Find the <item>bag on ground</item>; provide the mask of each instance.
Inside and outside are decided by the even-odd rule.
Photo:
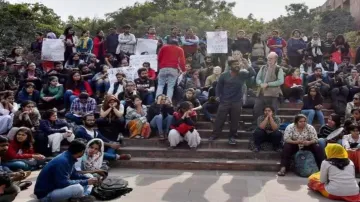
[[[314,173],[318,172],[319,170],[316,163],[314,156],[311,151],[303,150],[299,150],[295,155],[295,173],[302,177],[308,177]]]
[[[114,177],[108,177],[98,186],[93,188],[92,193],[93,196],[98,200],[106,201],[115,199],[127,194],[131,192],[133,189],[128,187],[128,183],[127,181],[120,178]]]

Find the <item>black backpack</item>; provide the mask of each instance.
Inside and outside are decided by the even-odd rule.
[[[118,198],[131,192],[133,189],[128,187],[128,182],[120,178],[112,177],[108,177],[98,186],[94,187],[92,191],[92,195],[98,200],[105,201],[112,200]]]
[[[334,109],[335,113],[341,116],[344,116],[345,114],[346,107],[347,105],[347,101],[345,97],[343,96],[337,96],[337,99],[332,101],[332,108]]]

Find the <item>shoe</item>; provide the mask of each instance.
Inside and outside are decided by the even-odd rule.
[[[18,185],[18,186],[20,189],[22,191],[28,188],[32,185],[32,182],[30,181],[21,181]]]
[[[165,140],[165,136],[164,135],[159,133],[158,136],[160,140]]]
[[[229,138],[228,143],[230,145],[236,145],[237,143],[237,141],[233,138]]]
[[[284,103],[290,103],[290,102],[287,98],[286,100],[285,98]]]
[[[119,154],[118,160],[130,160],[131,159],[131,155],[129,154],[121,154],[120,156]]]
[[[297,104],[299,104],[303,103],[303,101],[299,99],[299,100],[296,101]]]
[[[170,150],[174,150],[176,148],[173,146],[171,146],[166,149]]]
[[[191,147],[190,150],[192,151],[196,151],[197,149],[197,147]]]
[[[256,147],[257,148],[254,148],[253,152],[258,153],[260,152],[260,149]]]
[[[217,139],[219,137],[215,135],[211,135],[213,136],[209,136],[211,137],[207,140],[212,141],[213,141]]]
[[[88,195],[90,196],[85,196],[78,198],[73,198],[69,199],[69,202],[95,202],[96,198],[93,196],[92,196]]]

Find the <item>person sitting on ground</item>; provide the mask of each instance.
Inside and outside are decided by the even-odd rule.
[[[100,113],[100,118],[97,119],[96,122],[98,126],[100,132],[106,137],[107,137],[112,140],[116,140],[118,137],[118,135],[122,136],[123,129],[125,125],[124,112],[124,107],[117,98],[113,95],[107,95],[101,108]]]
[[[99,183],[98,178],[89,178],[77,172],[74,168],[74,164],[76,163],[77,159],[82,157],[85,151],[86,147],[85,143],[79,140],[75,140],[71,142],[71,143],[67,151],[64,152],[52,160],[44,166],[37,178],[34,190],[34,193],[40,201],[65,201],[70,199],[74,199],[78,201],[95,201],[95,198],[92,196],[85,196],[86,186],[91,185],[95,185]]]
[[[38,110],[35,106],[35,103],[31,101],[25,101],[20,105],[20,109],[14,114],[13,125],[13,129],[17,127],[25,127],[30,128],[32,132],[36,131],[40,124],[41,115],[40,114]],[[14,137],[14,133],[9,132],[8,136],[9,140],[13,140]]]
[[[88,59],[86,62],[89,68],[92,72],[98,73],[102,71],[101,64],[103,59],[103,55],[100,62],[97,58],[95,54],[89,54]],[[108,67],[110,68],[109,65]]]
[[[285,99],[285,103],[289,103],[292,99],[296,101],[296,103],[302,103],[303,89],[301,76],[300,78],[300,72],[299,68],[293,68],[289,70],[289,75],[285,77],[285,79],[283,87],[283,91]]]
[[[51,151],[53,156],[56,156],[60,151],[61,142],[65,139],[69,142],[72,142],[75,138],[74,134],[65,121],[58,119],[56,110],[49,110],[45,112],[43,117],[44,119],[40,121],[40,126],[39,130],[43,133],[41,135],[41,133],[35,136],[35,140],[37,144],[37,150],[44,151],[47,149],[43,147],[51,146]],[[46,142],[46,136],[48,140]],[[37,143],[42,143],[40,144]]]
[[[156,74],[155,70],[154,70],[150,67],[150,63],[148,62],[144,62],[142,65],[142,67],[146,69],[148,72],[148,78],[151,80],[156,80]]]
[[[158,136],[161,140],[165,139],[165,138],[170,130],[170,124],[171,126],[174,110],[174,109],[170,100],[164,94],[160,94],[156,99],[156,102],[155,102],[149,107],[147,115],[147,119],[150,124],[151,127],[157,131]]]
[[[345,81],[343,72],[339,71],[336,71],[334,75],[334,79],[333,77],[330,82],[331,84],[330,86],[332,87],[331,92],[331,97],[332,101],[334,101],[338,99],[339,97],[343,97],[345,101],[346,100],[349,94],[349,90],[347,86]]]
[[[70,111],[64,116],[69,120],[76,123],[78,125],[80,125],[82,116],[88,113],[93,113],[96,109],[97,104],[94,98],[89,97],[89,94],[85,92],[82,92],[79,96],[79,98],[77,98],[71,103]]]
[[[136,89],[139,91],[141,99],[143,100],[145,105],[149,105],[153,103],[154,102],[155,86],[154,81],[150,79],[149,78],[148,72],[146,68],[141,68],[137,71],[139,78],[135,79]]]
[[[314,174],[309,177],[308,187],[312,190],[319,192],[325,197],[334,200],[338,200],[351,202],[356,201],[360,201],[359,187],[356,180],[355,176],[355,172],[354,163],[349,159],[346,151],[341,145],[337,144],[329,144],[325,149],[327,159],[322,162],[321,165],[320,172]]]
[[[306,86],[307,86],[307,77],[313,74],[317,65],[314,63],[313,58],[312,56],[307,56],[306,59],[305,63],[301,64],[300,69],[300,76],[303,81],[303,85]],[[324,72],[323,70],[322,72]]]
[[[108,91],[110,87],[110,82],[108,76],[108,71],[109,67],[105,65],[102,65],[101,68],[102,71],[101,71],[93,76],[91,81],[92,81],[93,84],[95,84],[96,90],[96,97],[99,98],[101,97],[101,94]]]
[[[310,87],[309,86],[308,94],[304,96],[303,100],[304,104],[301,110],[301,113],[307,116],[307,118],[308,124],[312,124],[314,118],[316,114],[316,116],[320,124],[320,126],[322,126],[326,123],[325,122],[324,116],[322,111],[323,107],[323,98],[316,87],[314,86]]]
[[[14,94],[11,92],[6,92],[3,96],[2,100],[0,102],[0,114],[3,115],[9,115],[13,117],[15,112],[18,111],[19,107],[19,105],[15,102],[14,101]]]
[[[350,57],[346,56],[342,58],[342,62],[339,66],[338,68],[344,73],[345,77],[346,77],[350,76],[352,69],[355,69],[355,66],[354,65],[350,63]]]
[[[326,97],[329,93],[330,89],[330,82],[328,76],[323,74],[322,69],[321,67],[316,67],[314,70],[314,74],[310,75],[307,79],[307,86],[308,88],[314,86],[318,88],[322,96]]]
[[[76,71],[72,72],[74,73],[71,73],[66,85],[66,90],[64,94],[64,99],[65,107],[69,108],[72,102],[83,92],[87,92],[89,96],[93,96],[93,92],[90,85],[87,81],[84,81],[81,77],[80,73]]]
[[[264,115],[261,115],[257,120],[257,125],[258,125],[257,129],[253,132],[255,146],[254,151],[255,152],[259,152],[261,148],[261,144],[266,141],[272,142],[274,151],[281,152],[281,147],[282,133],[278,130],[281,123],[281,121],[279,117],[275,116],[274,111],[274,109],[270,106],[266,106],[264,109]]]
[[[30,82],[34,84],[36,90],[41,90],[42,84],[41,82],[43,75],[42,71],[39,69],[35,67],[37,66],[33,63],[29,63],[27,66],[27,67],[26,71],[21,74],[21,77],[20,86],[24,86],[26,83]]]
[[[42,91],[41,89],[40,97],[43,103],[43,108],[46,110],[51,109],[55,107],[58,108],[62,105],[62,101],[64,93],[64,88],[62,84],[59,84],[58,78],[55,76],[51,76],[48,81],[47,85],[43,87]]]
[[[78,69],[78,67],[81,63],[85,62],[84,61],[80,59],[80,54],[78,53],[72,53],[68,60],[67,61],[64,66],[65,66],[66,69]]]
[[[113,95],[120,100],[119,97],[119,96],[123,91],[124,93],[124,88],[126,85],[126,81],[125,77],[126,77],[124,73],[120,72],[119,71],[116,75],[117,81],[110,84],[110,87],[107,93],[107,95]]]
[[[198,111],[202,109],[201,103],[200,102],[196,97],[196,91],[194,89],[190,88],[188,89],[186,89],[185,94],[181,102],[185,102],[187,101],[191,103],[193,107],[192,110],[193,111]]]
[[[348,102],[346,107],[345,114],[345,119],[349,119],[351,116],[351,111],[354,109],[359,109],[360,107],[360,93],[358,93],[354,95],[353,100],[352,102]]]
[[[2,162],[2,165],[7,167],[14,171],[21,170],[25,171],[37,169],[38,168],[45,163],[45,156],[39,154],[35,154],[33,147],[34,141],[31,130],[25,127],[21,127],[15,134],[14,140],[10,142],[8,150],[3,158],[1,158]]]
[[[215,116],[218,109],[220,103],[216,98],[216,88],[217,82],[214,82],[211,88],[209,88],[208,99],[202,106],[202,110],[204,114],[206,120],[212,122],[212,124],[215,120],[216,116]]]
[[[151,128],[146,118],[147,114],[147,107],[144,105],[142,105],[142,101],[140,97],[137,95],[133,95],[131,101],[132,101],[131,105],[126,108],[126,117],[125,115],[126,121],[126,125],[129,130],[130,134],[130,138],[149,138],[151,132]]]
[[[328,74],[331,78],[332,77],[333,73],[337,72],[339,69],[337,63],[332,61],[332,56],[330,55],[324,55],[323,59],[323,63],[322,61],[321,65]]]
[[[204,86],[207,78],[208,77],[212,75],[214,71],[214,65],[213,65],[211,56],[210,55],[205,57],[205,61],[202,65],[202,67],[199,71],[199,75],[201,86]],[[222,69],[219,71],[222,72]],[[217,67],[219,67],[218,65]]]
[[[196,117],[194,112],[191,108],[191,103],[189,102],[182,102],[179,106],[177,111],[173,113],[173,121],[171,127],[171,129],[169,133],[168,138],[170,145],[169,149],[171,150],[175,148],[179,143],[184,141],[188,142],[190,149],[195,150],[196,150],[201,141],[200,135],[199,134],[195,128],[195,123]]]
[[[318,167],[320,167],[321,163],[324,159],[324,152],[318,144],[318,140],[317,135],[315,128],[311,125],[307,123],[307,118],[304,114],[300,114],[295,116],[294,123],[287,126],[284,135],[284,142],[285,142],[283,150],[281,157],[281,164],[280,162],[281,168],[279,172],[278,171],[278,176],[285,176],[286,170],[290,168],[290,162],[294,154],[301,149],[306,150],[310,150],[315,157]]]
[[[95,74],[94,73],[88,66],[86,63],[82,63],[77,67],[79,67],[79,71],[81,75],[81,78],[85,81],[86,81],[90,84]]]
[[[354,68],[354,69],[351,70],[351,75],[347,76],[345,80],[347,86],[349,90],[349,97],[352,98],[356,93],[360,93],[360,85],[359,74],[358,70]]]
[[[139,95],[141,94],[137,91],[135,83],[132,81],[128,81],[126,82],[125,91],[121,92],[118,96],[118,98],[124,106],[125,110],[128,106],[130,106],[132,102],[131,100],[134,95],[140,96]]]
[[[107,160],[127,160],[131,159],[131,156],[127,154],[118,155],[117,152],[120,148],[120,144],[112,142],[100,133],[96,128],[95,119],[96,121],[94,114],[90,113],[83,116],[83,125],[78,128],[75,132],[75,134],[76,138],[80,138],[89,141],[95,138],[101,139],[104,143],[104,146],[107,147],[107,148],[104,154],[104,158]]]
[[[40,99],[40,95],[39,91],[35,89],[35,84],[31,82],[27,82],[24,86],[22,90],[19,92],[17,100],[17,103],[21,104],[23,102],[28,100],[32,101],[36,104],[39,104]]]
[[[191,71],[185,74],[179,82],[178,86],[177,87],[177,97],[181,98],[185,93],[187,88],[188,89],[191,88],[195,90],[196,91],[196,95],[194,96],[200,95],[201,91],[200,89],[201,87],[199,77],[199,71],[197,70],[191,70]],[[180,77],[179,78],[180,80]]]
[[[63,67],[63,63],[61,62],[54,62],[54,69],[49,70],[45,76],[45,78],[47,81],[50,77],[55,76],[58,78],[58,82],[63,85],[65,85],[67,80],[70,73],[69,70]]]
[[[360,171],[360,149],[359,151],[360,145],[360,139],[359,134],[360,126],[352,125],[351,124],[348,128],[348,129],[350,133],[343,136],[342,141],[342,146],[346,149],[349,156],[349,158],[354,164],[356,169],[356,173],[359,173]]]
[[[106,65],[110,68],[115,68],[119,66],[119,61],[112,55],[114,54],[108,53],[105,56],[104,61],[105,65]]]
[[[360,109],[356,108],[356,109],[351,110],[351,116],[350,118],[345,120],[345,122],[349,122],[353,125],[358,126],[360,126]]]
[[[320,38],[320,37],[319,33],[315,32],[314,34],[313,32],[313,37],[311,41],[311,42],[308,43],[307,46],[306,50],[310,56],[311,55],[314,59],[314,62],[317,64],[322,62],[324,47],[324,43]]]
[[[213,86],[211,85],[215,82],[217,82],[222,72],[220,71],[222,71],[221,67],[217,66],[213,68],[213,74],[207,77],[205,82],[204,87],[208,91],[209,88]]]
[[[327,143],[337,143],[341,144],[342,135],[341,134],[337,137],[331,140],[327,140],[327,136],[333,132],[341,127],[341,116],[340,116],[336,114],[332,114],[328,117],[327,124],[322,126],[321,125],[318,136],[319,140],[318,141],[319,144],[322,149],[325,149]]]

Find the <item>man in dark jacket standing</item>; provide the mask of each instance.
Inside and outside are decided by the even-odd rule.
[[[107,53],[109,53],[113,54],[114,57],[116,54],[116,50],[119,42],[118,41],[118,36],[119,36],[117,32],[116,31],[116,27],[113,27],[109,29],[109,34],[106,38],[106,47]]]
[[[236,50],[240,51],[245,59],[248,59],[248,55],[251,53],[252,49],[251,43],[249,39],[245,38],[245,34],[246,34],[244,30],[239,30],[237,33],[237,39],[232,43],[231,48],[232,51],[236,51]]]

